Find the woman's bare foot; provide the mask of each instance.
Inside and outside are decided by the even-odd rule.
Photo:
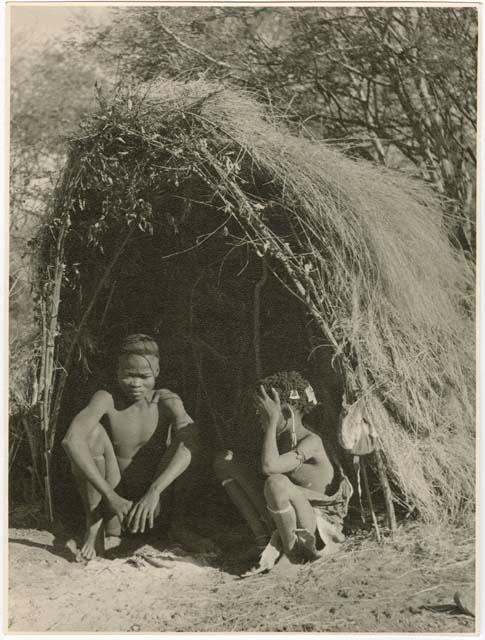
[[[84,562],[93,560],[97,556],[103,556],[105,551],[104,542],[104,529],[102,525],[102,518],[94,523],[88,524],[85,535],[82,547],[76,554],[76,562]]]

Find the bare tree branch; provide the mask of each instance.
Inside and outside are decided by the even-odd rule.
[[[165,33],[171,37],[182,47],[204,58],[210,62],[219,66],[230,69],[232,68],[232,66],[222,61],[220,61],[188,44],[182,41],[176,34],[163,24],[161,15],[159,12],[157,15],[157,19],[162,29]]]

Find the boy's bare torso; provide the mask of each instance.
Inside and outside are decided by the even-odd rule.
[[[124,399],[117,394],[112,394],[113,402],[112,408],[106,414],[105,426],[112,443],[124,484],[128,484],[128,491],[134,490],[138,494],[153,479],[153,475],[158,467],[167,448],[168,440],[172,417],[165,404],[164,400],[159,398],[154,402],[155,392],[151,392],[148,396],[128,405]]]
[[[123,460],[130,460],[144,446],[149,443],[156,431],[161,428],[158,403],[152,403],[150,398],[144,398],[126,407],[113,395],[113,407],[107,414],[109,433],[117,458]]]

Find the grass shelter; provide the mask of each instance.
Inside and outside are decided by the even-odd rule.
[[[298,369],[308,376],[324,406],[322,430],[335,432],[342,403],[358,402],[379,436],[380,455],[397,504],[427,520],[458,516],[473,504],[475,489],[474,350],[474,278],[465,258],[449,243],[439,202],[426,186],[407,176],[346,155],[334,147],[294,133],[251,95],[206,80],[182,83],[162,80],[130,90],[118,90],[109,96],[99,96],[99,109],[84,120],[70,141],[64,172],[54,195],[50,218],[39,239],[39,323],[43,326],[38,351],[36,415],[49,478],[50,456],[57,438],[63,436],[69,419],[89,396],[93,375],[109,375],[110,356],[120,338],[130,331],[152,333],[160,343],[162,384],[180,393],[206,437],[209,449],[242,447],[252,429],[244,403],[244,391],[258,377],[282,369]]]

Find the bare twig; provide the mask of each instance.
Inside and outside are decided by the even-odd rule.
[[[211,232],[205,235],[202,240],[201,240],[195,244],[173,253],[162,256],[161,259],[164,260],[187,253],[201,246],[221,229],[225,227],[229,221],[233,216],[232,212],[226,219]]]
[[[192,46],[182,41],[176,34],[163,24],[161,15],[159,12],[157,15],[157,19],[161,27],[164,32],[175,40],[179,46],[196,54],[202,57],[212,63],[225,68],[232,69],[231,65],[224,62],[216,59],[204,52],[199,50]]]
[[[374,454],[380,482],[384,497],[389,527],[391,531],[395,531],[397,527],[395,512],[393,504],[393,498],[386,472],[381,452],[380,450],[376,450]]]

